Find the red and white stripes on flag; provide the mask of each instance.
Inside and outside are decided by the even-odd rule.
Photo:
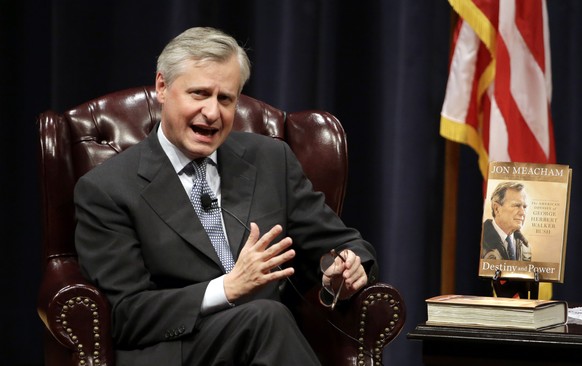
[[[479,154],[479,167],[485,179],[489,161],[512,161],[546,163],[555,163],[553,125],[550,112],[551,92],[551,74],[548,19],[545,0],[448,0],[460,17],[454,33],[448,83],[441,115],[441,135],[448,139],[471,146]]]

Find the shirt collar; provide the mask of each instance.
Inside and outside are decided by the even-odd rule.
[[[161,146],[163,150],[168,157],[173,167],[177,174],[181,174],[186,166],[190,164],[192,160],[191,160],[179,149],[173,144],[169,141],[163,132],[162,126],[160,125],[157,132],[157,136]],[[217,165],[217,154],[216,149],[208,158],[213,165]]]
[[[496,224],[495,219],[493,219],[492,222],[493,226],[503,241],[505,241],[508,235]],[[510,236],[512,240],[513,238],[513,233]]]

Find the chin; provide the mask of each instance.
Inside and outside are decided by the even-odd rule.
[[[194,159],[208,156],[213,152],[215,148],[212,146],[208,146],[210,145],[195,143],[197,144],[190,144],[184,147],[188,150],[184,153],[189,157]]]

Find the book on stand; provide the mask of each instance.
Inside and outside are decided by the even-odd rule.
[[[563,283],[572,171],[567,165],[506,162],[491,162],[489,168],[483,214],[483,221],[478,275],[482,277],[529,280]]]
[[[437,325],[483,327],[540,330],[566,324],[568,317],[568,307],[566,301],[552,300],[539,300],[475,296],[467,295],[442,295],[426,299],[428,316],[427,325]]]

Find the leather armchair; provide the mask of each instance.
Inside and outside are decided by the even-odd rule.
[[[111,316],[108,301],[98,288],[84,278],[77,262],[74,243],[75,216],[73,202],[73,188],[78,178],[98,164],[144,139],[160,118],[160,106],[156,99],[153,86],[123,90],[103,96],[60,114],[49,110],[38,117],[39,145],[39,163],[41,186],[43,237],[42,245],[43,271],[37,306],[38,313],[46,328],[45,347],[45,366],[80,365],[115,365],[115,355],[110,329]],[[382,361],[382,348],[398,335],[405,321],[405,309],[403,300],[397,290],[388,284],[374,283],[331,311],[317,303],[317,288],[304,294],[309,303],[299,300],[299,308],[295,310],[300,326],[324,365],[380,365]],[[315,188],[325,193],[327,204],[339,214],[342,208],[348,175],[346,138],[341,124],[332,114],[320,111],[310,111],[287,113],[258,100],[242,95],[239,103],[234,129],[261,134],[286,141],[294,151]]]

